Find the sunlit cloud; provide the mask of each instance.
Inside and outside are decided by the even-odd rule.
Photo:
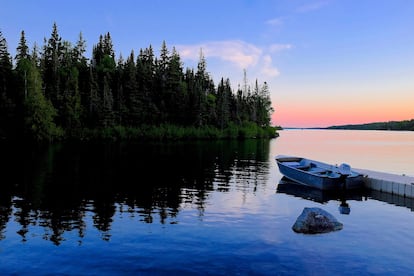
[[[259,59],[262,54],[262,50],[254,45],[242,41],[236,40],[231,41],[216,41],[208,42],[192,45],[180,45],[176,46],[176,48],[180,54],[182,58],[194,60],[198,60],[200,56],[200,52],[201,50],[205,58],[209,58],[211,57],[216,58],[233,63],[233,64],[242,69],[256,65]]]
[[[264,55],[262,59],[262,65],[261,74],[266,77],[275,77],[279,75],[280,74],[278,69],[272,65],[272,57],[269,55]]]
[[[179,45],[175,47],[183,60],[192,61],[196,62],[200,59],[200,50],[206,59],[208,65],[213,59],[213,72],[216,71],[213,75],[220,71],[217,75],[222,76],[224,71],[224,75],[230,74],[232,77],[231,79],[236,83],[242,80],[238,79],[241,75],[242,70],[247,70],[250,79],[264,79],[269,80],[280,75],[280,71],[275,64],[275,54],[293,48],[292,44],[273,44],[260,46],[238,40],[233,40],[229,41],[216,41],[187,45]]]

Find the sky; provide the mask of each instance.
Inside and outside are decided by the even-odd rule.
[[[55,21],[60,35],[65,40],[75,44],[81,31],[87,45],[86,57],[90,57],[93,45],[97,44],[100,35],[110,31],[117,58],[128,56],[132,49],[136,52],[151,45],[158,56],[163,40],[171,51],[173,46],[178,50],[185,68],[196,68],[201,49],[207,61],[207,69],[216,84],[223,78],[229,78],[234,90],[242,83],[245,69],[248,82],[253,86],[256,80],[261,84],[265,82],[269,85],[273,109],[272,124],[284,127],[323,127],[335,125],[414,119],[414,1],[410,0],[226,0],[158,0],[144,1],[138,0],[96,1],[86,0],[56,1],[44,0],[30,1],[0,0],[0,30],[7,41],[10,53],[14,56],[21,30],[25,31],[27,41],[31,48],[35,42],[40,48],[50,35]]]

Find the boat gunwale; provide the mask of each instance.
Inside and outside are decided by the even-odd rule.
[[[298,171],[308,174],[318,177],[325,178],[330,178],[335,179],[340,178],[340,175],[331,175],[319,173],[305,170],[300,168],[295,168],[297,167],[289,166],[282,163],[284,162],[280,162],[281,164],[282,165],[288,168]],[[328,170],[324,171],[327,172],[328,172]],[[332,170],[331,172],[333,172]]]
[[[277,163],[282,165],[285,167],[301,172],[318,177],[323,178],[339,179],[342,175],[338,171],[334,170],[330,170],[322,167],[329,167],[333,169],[340,169],[336,166],[326,163],[307,158],[303,157],[293,156],[279,155],[275,157],[275,159]],[[302,169],[299,167],[290,166],[286,164],[283,163],[288,162],[299,162],[304,159],[307,160],[311,163],[315,164],[317,168],[318,167],[321,168],[328,172],[329,171],[333,172],[334,173],[338,175],[332,175],[316,173]],[[351,174],[345,177],[349,179],[357,178],[363,176],[362,174],[353,170],[351,170]]]

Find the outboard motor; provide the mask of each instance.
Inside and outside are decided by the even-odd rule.
[[[351,166],[347,164],[344,163],[340,165],[339,168],[339,172],[341,175],[345,175],[346,176],[351,175]]]
[[[341,174],[340,178],[342,183],[342,188],[345,189],[346,189],[346,179],[350,174],[351,176],[351,169],[350,165],[343,163],[339,166],[339,173]]]

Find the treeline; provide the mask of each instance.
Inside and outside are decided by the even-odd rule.
[[[344,125],[340,126],[333,126],[327,128],[329,129],[340,129],[361,130],[385,130],[406,131],[414,131],[414,119],[410,119],[412,120],[397,121],[379,122],[363,124]]]
[[[24,31],[22,31],[14,62],[8,51],[6,40],[0,31],[0,138],[28,138],[40,141],[71,138],[80,139],[106,138],[113,139],[158,138],[209,138],[275,136],[275,129],[270,126],[270,116],[272,112],[269,89],[266,82],[261,85],[256,82],[253,88],[232,90],[229,79],[222,79],[216,86],[206,69],[206,61],[200,50],[200,58],[196,69],[184,68],[179,54],[174,47],[170,51],[164,41],[161,47],[159,57],[155,56],[152,46],[140,50],[137,55],[132,51],[126,59],[120,57],[116,60],[110,32],[100,36],[97,44],[93,46],[91,59],[85,58],[86,42],[80,33],[78,41],[74,44],[61,38],[54,23],[50,38],[44,40],[44,44],[40,49],[35,43],[30,50],[27,44]]]

